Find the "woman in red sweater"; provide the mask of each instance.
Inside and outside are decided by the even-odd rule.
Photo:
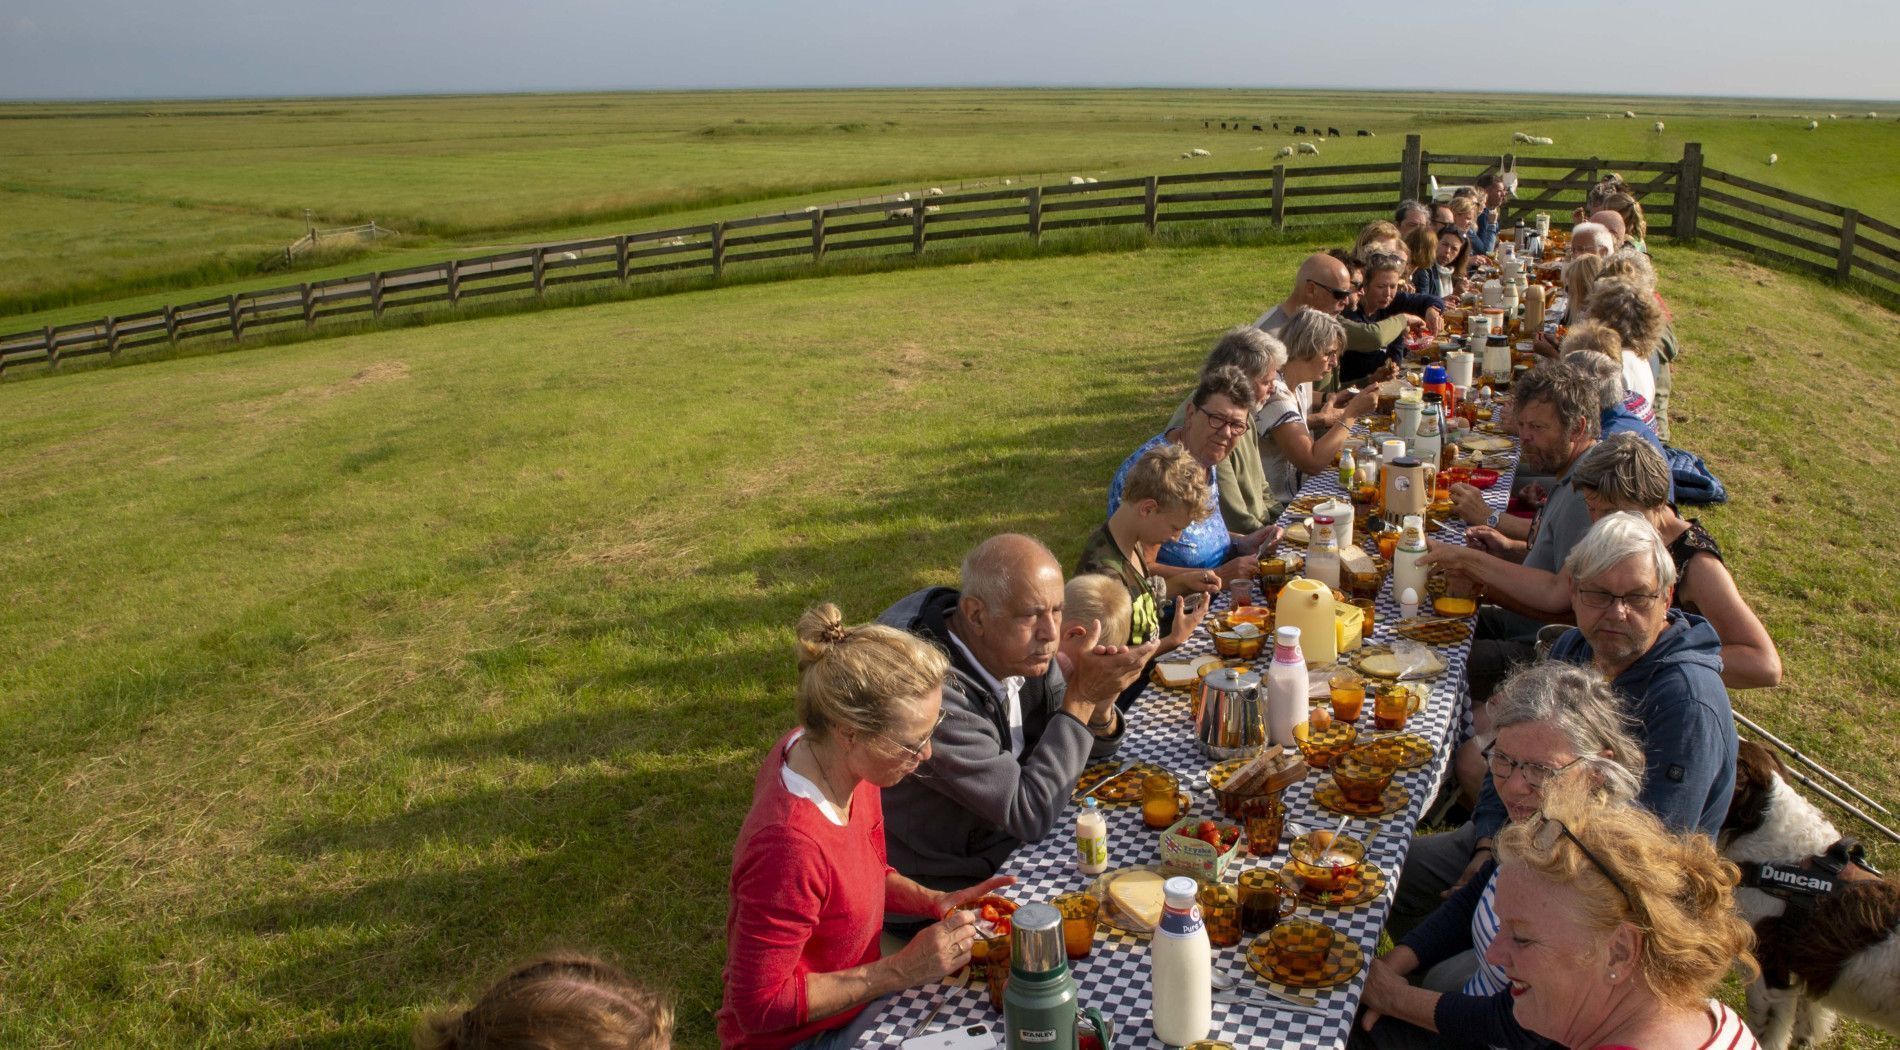
[[[753,805],[734,846],[724,998],[715,1020],[722,1046],[747,1050],[825,1049],[847,1045],[856,1034],[849,1025],[873,999],[939,978],[968,964],[975,918],[958,907],[1015,880],[1003,875],[954,893],[930,890],[899,874],[887,864],[880,792],[910,774],[927,755],[940,712],[948,660],[938,649],[906,632],[874,624],[846,629],[837,607],[824,603],[807,612],[798,623],[798,726],[775,744],[756,781]],[[886,910],[941,917],[896,955],[881,959],[878,938]]]

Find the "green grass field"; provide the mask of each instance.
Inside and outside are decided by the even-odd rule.
[[[762,749],[791,722],[790,626],[807,603],[830,598],[860,620],[919,585],[948,581],[968,545],[1004,528],[1041,535],[1066,562],[1098,519],[1111,470],[1174,406],[1219,329],[1257,315],[1302,252],[1276,249],[1161,248],[767,284],[340,338],[8,384],[0,417],[0,575],[10,583],[0,620],[0,804],[11,818],[0,844],[0,1046],[400,1046],[420,1009],[470,993],[512,959],[556,944],[607,951],[678,997],[683,1047],[712,1045],[729,854]],[[1783,650],[1788,682],[1736,706],[1885,800],[1900,797],[1890,746],[1899,733],[1900,612],[1887,526],[1900,518],[1893,450],[1900,315],[1725,255],[1662,248],[1657,258],[1687,351],[1678,377],[1678,441],[1707,455],[1736,501],[1702,514]],[[1895,1046],[1855,1029],[1838,1046]]]
[[[302,279],[414,264],[489,246],[705,221],[908,188],[1010,177],[1129,174],[1264,167],[1297,123],[1321,122],[1345,132],[1307,164],[1397,160],[1404,132],[1419,131],[1429,151],[1501,154],[1512,150],[1513,129],[1550,135],[1557,145],[1516,152],[1663,160],[1680,158],[1684,141],[1702,141],[1710,163],[1900,222],[1900,185],[1886,175],[1900,155],[1900,123],[1863,118],[1879,104],[1394,93],[1050,89],[963,91],[728,92],[149,103],[0,104],[0,204],[10,219],[0,238],[0,330],[22,330],[284,282],[256,265],[303,233],[305,208],[324,226],[375,220],[405,235],[380,247],[376,259],[300,273]],[[1283,133],[1221,132],[1221,120],[1283,125]],[[1177,158],[1190,147],[1208,148],[1213,156],[1188,163]],[[1821,131],[1804,132],[1796,116],[1820,117]],[[1629,109],[1640,119],[1604,119]]]

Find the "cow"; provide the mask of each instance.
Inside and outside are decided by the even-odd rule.
[[[1371,132],[1365,129],[1358,129],[1356,132],[1356,137],[1371,137]]]
[[[1253,124],[1251,130],[1255,132],[1263,132],[1263,127],[1259,124]]]
[[[1326,134],[1330,137],[1339,137],[1341,134],[1337,128],[1329,127]]]
[[[1304,125],[1294,125],[1293,134],[1300,135],[1306,134],[1306,129]]]

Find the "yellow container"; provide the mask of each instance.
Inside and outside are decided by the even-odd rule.
[[[1301,650],[1309,667],[1327,666],[1335,662],[1338,655],[1339,630],[1336,624],[1335,602],[1331,588],[1321,581],[1301,578],[1291,580],[1281,592],[1276,610],[1275,621],[1278,627],[1298,627],[1301,632]]]
[[[1346,653],[1354,651],[1362,645],[1364,630],[1364,612],[1356,606],[1346,603],[1336,603],[1334,611],[1335,615],[1335,632],[1337,653]]]

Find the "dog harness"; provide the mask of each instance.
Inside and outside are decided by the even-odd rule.
[[[1816,900],[1839,892],[1844,883],[1878,879],[1882,874],[1866,860],[1864,847],[1850,835],[1836,841],[1824,853],[1813,856],[1798,864],[1759,863],[1742,868],[1740,886],[1758,889],[1788,901],[1791,905],[1800,908],[1811,906]]]

